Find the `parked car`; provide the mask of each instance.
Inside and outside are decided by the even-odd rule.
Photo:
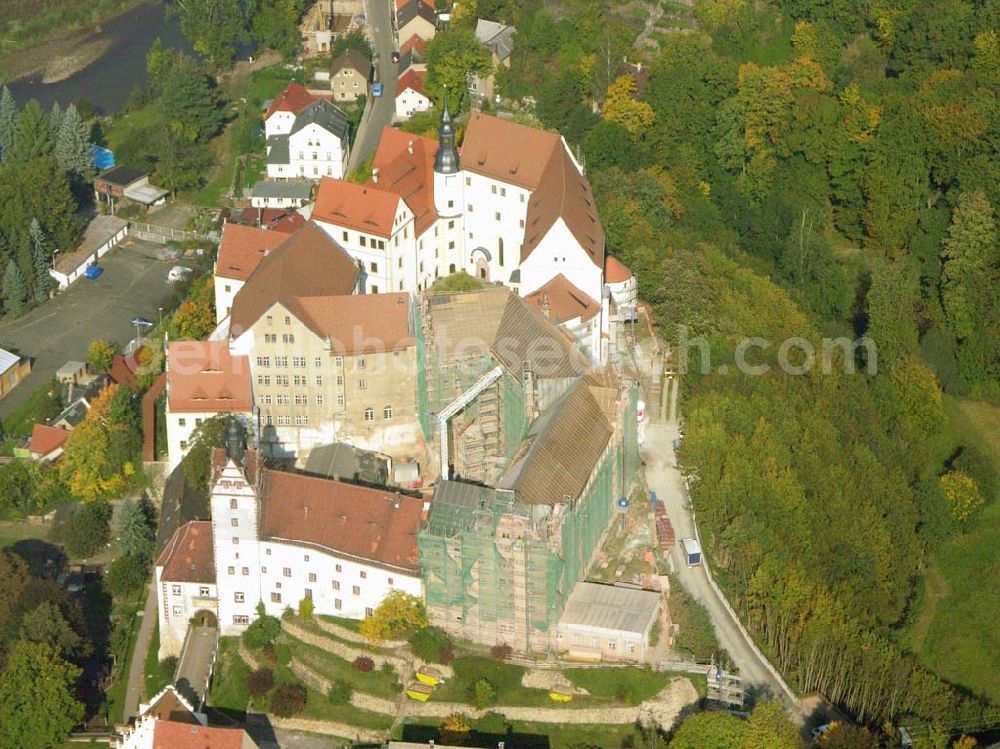
[[[400,52],[398,51],[393,51],[392,54],[392,62],[398,64],[400,61]]]
[[[381,97],[383,92],[383,84],[380,82],[375,82],[372,87],[372,93],[374,97]]]
[[[103,272],[103,268],[95,264],[88,267],[84,274],[86,278],[92,280],[96,280],[101,276]]]
[[[189,274],[192,273],[192,269],[184,266],[175,266],[170,269],[167,277],[168,283],[175,283],[181,280]]]
[[[155,324],[147,318],[140,316],[136,316],[131,321],[131,325],[136,326],[140,326],[151,327]]]

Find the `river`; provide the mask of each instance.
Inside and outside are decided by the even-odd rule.
[[[165,46],[190,51],[191,47],[181,33],[178,18],[166,16],[166,7],[161,2],[147,2],[103,23],[99,37],[110,41],[108,48],[100,57],[75,74],[63,80],[49,84],[43,83],[41,73],[19,79],[8,84],[16,100],[21,104],[35,98],[47,109],[57,100],[64,107],[81,99],[86,99],[103,114],[112,114],[123,108],[135,86],[144,86],[146,82],[146,55],[155,40],[160,38]]]

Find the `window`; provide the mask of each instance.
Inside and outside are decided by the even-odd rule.
[[[233,615],[233,625],[245,625],[249,624],[249,615]]]
[[[227,569],[228,574],[230,575],[234,575],[235,573],[235,567],[230,565]]]
[[[448,223],[448,229],[454,229],[454,220],[450,220]]]
[[[499,212],[495,212],[495,220],[498,222],[502,221],[501,220],[501,213]]]
[[[271,379],[269,375],[258,375],[257,378],[258,385],[267,386],[271,385]]]
[[[239,525],[239,519],[237,518],[232,518],[231,521],[231,526],[234,527],[238,527]]]
[[[231,498],[230,501],[230,509],[237,509],[238,503],[237,499],[235,498]]]
[[[374,294],[378,294],[379,292],[379,288],[376,284],[371,287],[371,293]]]
[[[181,428],[186,426],[186,418],[182,418],[184,417],[178,419],[178,424]]]
[[[275,384],[278,386],[287,387],[289,383],[288,375],[275,375]]]
[[[342,406],[341,407],[345,405],[345,396],[341,394],[337,396],[337,402],[338,406]]]
[[[178,617],[182,615],[183,613],[183,608],[180,606],[174,606],[172,610],[173,616]]]
[[[361,579],[365,579],[367,578],[367,574],[366,571],[362,570],[363,571],[360,571],[359,575]]]
[[[504,244],[502,238],[498,238],[498,247],[499,263],[502,267],[504,264]]]
[[[506,188],[502,187],[500,189],[500,195],[501,197],[505,197],[506,195]]]
[[[289,316],[285,316],[284,320],[284,324],[286,325],[290,325],[291,323],[291,317]]]
[[[173,585],[172,588],[172,594],[175,596],[180,596],[181,594],[181,586],[179,585]]]
[[[614,641],[609,640],[608,643],[608,648],[611,650],[615,650],[616,648],[617,643]]]
[[[343,367],[344,360],[343,356],[336,356],[335,359],[335,365],[339,367]]]
[[[322,357],[318,356],[314,358],[314,366],[318,368],[322,367]]]
[[[455,273],[456,271],[456,267],[454,263],[453,263],[449,265],[449,273]]]
[[[242,567],[241,571],[243,576],[248,576],[249,574],[249,568],[247,567]]]
[[[265,343],[276,343],[276,334],[265,333],[264,340],[265,338]]]
[[[288,362],[287,356],[275,356],[275,367],[288,367],[287,361]]]
[[[283,342],[286,343],[294,343],[295,339],[294,334],[283,334]]]
[[[287,578],[287,577],[291,577],[291,568],[287,567],[283,567],[283,576]]]
[[[296,394],[294,397],[294,401],[295,405],[307,405],[307,396],[304,394]]]
[[[281,594],[277,592],[272,592],[270,596],[271,602],[280,604],[282,599]]]
[[[293,367],[300,368],[306,368],[306,357],[302,356],[294,356],[292,360],[293,362]]]
[[[367,389],[367,381],[364,379],[359,379],[358,384],[358,389],[363,390]]]
[[[453,241],[449,241],[448,245],[448,249],[450,250],[454,250],[455,248],[455,242]]]
[[[519,193],[519,199],[521,203],[524,203],[525,201],[525,193],[521,192],[523,193]]]
[[[336,564],[335,567],[335,571],[338,573],[342,572],[342,565],[340,564]]]
[[[324,396],[322,395],[317,395],[316,398],[316,405],[320,406],[324,405]]]
[[[344,379],[342,375],[338,375],[336,378],[336,385],[341,387],[344,383]]]
[[[340,590],[340,582],[336,580],[332,580],[332,586],[333,590]]]
[[[269,315],[267,316],[266,317],[266,322],[269,326],[273,324],[273,316]]]
[[[465,181],[466,186],[471,186],[471,178],[466,176]]]
[[[298,426],[303,426],[308,425],[309,421],[308,415],[297,415],[295,418],[295,424]]]
[[[317,581],[317,577],[315,573],[309,573],[308,576],[309,582],[314,583]]]
[[[224,288],[227,293],[231,291],[231,286],[229,285],[225,285]]]
[[[267,573],[267,567],[265,566],[261,568],[262,575]]]
[[[348,240],[348,232],[343,230],[342,235],[342,240],[345,242],[349,241]]]
[[[188,442],[185,440],[181,440],[180,443],[180,448],[183,452],[187,450]]]
[[[245,603],[245,596],[244,592],[234,592],[234,603]]]
[[[303,375],[293,375],[293,384],[298,387],[299,386],[305,386],[307,383],[306,377]]]
[[[365,611],[366,613],[366,617],[371,617],[373,614],[373,609],[370,607],[366,607]]]
[[[387,579],[387,583],[389,586],[393,586],[394,584],[394,580],[392,577],[388,577]]]
[[[492,194],[496,194],[497,192],[497,187],[494,183],[494,185],[491,185],[491,190]]]
[[[234,545],[238,545],[239,543],[239,539],[238,537],[234,537],[232,538],[232,542]]]
[[[318,388],[323,386],[323,377],[321,376],[316,376],[315,379],[315,384]]]
[[[367,365],[365,359],[360,357],[357,361],[356,365],[357,369],[365,369]]]
[[[272,552],[271,548],[266,548],[265,554],[268,556],[270,556]]]
[[[380,239],[381,240],[377,240],[378,249],[383,250],[385,249],[385,241]]]
[[[393,410],[391,405],[386,405],[383,410],[383,415],[384,419],[389,420],[393,419]]]
[[[364,421],[369,422],[374,421],[374,409],[370,407],[364,408]]]
[[[467,208],[467,212],[469,213],[473,213],[474,212],[474,208],[472,204],[468,204]]]
[[[311,599],[312,599],[312,590],[309,588],[304,588],[303,592],[304,594],[304,598]]]
[[[342,608],[342,603],[341,599],[336,599],[335,598],[334,603],[335,610],[341,610]]]
[[[257,365],[260,367],[265,367],[265,368],[270,366],[270,357],[264,356],[258,356],[256,359]]]
[[[359,586],[353,586],[352,591],[353,595],[356,596],[360,596],[361,591]]]
[[[363,235],[359,235],[359,242],[361,247],[367,247],[367,237]]]
[[[451,209],[454,205],[454,201],[452,200],[448,200],[447,206]]]

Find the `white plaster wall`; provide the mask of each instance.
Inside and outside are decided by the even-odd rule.
[[[174,582],[162,579],[163,568],[157,565],[156,573],[159,632],[159,646],[158,657],[161,661],[170,656],[179,656],[186,636],[190,620],[198,611],[206,610],[216,614],[218,593],[216,584],[206,583]]]
[[[520,292],[522,296],[528,295],[561,273],[578,288],[596,300],[602,300],[602,269],[594,263],[579,244],[561,217],[553,225],[521,266],[521,279]]]
[[[222,322],[229,314],[231,310],[233,300],[236,294],[244,285],[245,281],[227,278],[216,275],[214,279],[215,300],[217,324]]]
[[[348,154],[348,147],[346,142],[317,124],[313,123],[303,128],[289,137],[289,149],[290,167],[288,176],[303,176],[309,179],[318,179],[323,176],[343,178],[345,173],[345,165]]]
[[[508,283],[512,271],[518,267],[525,231],[525,224],[530,190],[465,171],[464,176],[464,191],[466,270],[475,276],[475,259],[472,254],[478,246],[488,249],[492,257],[490,264],[490,280]],[[499,239],[503,239],[504,251],[503,263],[500,262]],[[502,220],[496,221],[497,212]]]
[[[396,97],[395,102],[396,118],[403,120],[408,119],[417,113],[427,111],[431,109],[431,102],[426,96],[408,87]]]

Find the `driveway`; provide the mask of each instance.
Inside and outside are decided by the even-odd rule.
[[[394,100],[397,78],[397,65],[392,62],[391,56],[396,47],[392,21],[390,0],[365,0],[367,19],[372,31],[375,62],[379,80],[383,85],[383,95],[377,98],[371,97],[367,103],[365,111],[354,140],[348,166],[349,171],[354,169],[375,151],[383,129],[391,125],[395,110]]]
[[[166,277],[173,262],[159,259],[160,245],[128,239],[99,261],[105,273],[97,280],[80,279],[63,292],[23,317],[0,325],[0,347],[15,350],[33,359],[33,372],[0,402],[0,418],[4,418],[25,401],[68,360],[85,361],[88,343],[95,338],[104,338],[123,345],[135,337],[135,329],[129,322],[136,314],[155,320],[160,306],[169,293]]]
[[[218,629],[212,626],[201,625],[201,626],[190,625],[185,643],[178,666],[175,683],[176,689],[192,703],[196,708],[200,708],[203,702],[211,671],[218,641]]]

